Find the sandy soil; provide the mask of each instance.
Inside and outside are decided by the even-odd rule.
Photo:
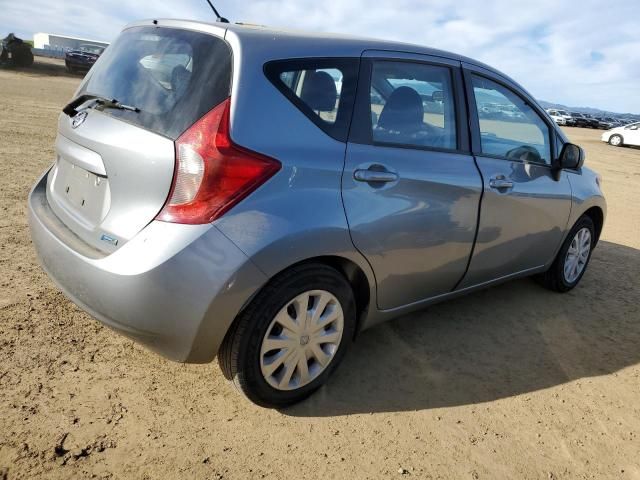
[[[564,479],[640,479],[640,187],[640,149],[616,149],[600,142],[598,131],[567,129],[569,136],[588,151],[588,164],[603,173],[610,211],[601,242],[579,287],[565,296],[548,292],[529,280],[516,281],[385,324],[363,333],[330,383],[307,402],[283,412],[263,410],[243,400],[225,381],[215,364],[195,366],[170,363],[106,329],[64,298],[38,266],[29,237],[25,204],[29,188],[52,160],[56,117],[80,80],[41,66],[30,72],[0,71],[0,255],[0,479],[33,478],[347,478]]]

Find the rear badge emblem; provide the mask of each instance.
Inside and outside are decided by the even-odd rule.
[[[86,111],[82,111],[75,115],[71,120],[71,125],[74,129],[79,127],[85,120],[88,114]]]
[[[114,246],[117,246],[118,242],[118,239],[112,237],[102,233],[101,240],[102,241],[106,242]]]

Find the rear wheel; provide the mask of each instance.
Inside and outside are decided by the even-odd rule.
[[[595,244],[595,230],[593,221],[589,216],[583,215],[576,223],[568,235],[557,256],[549,270],[537,277],[541,284],[547,288],[559,292],[566,292],[574,288],[579,282],[585,272]]]
[[[263,289],[237,319],[225,339],[218,355],[218,362],[226,378],[233,381],[236,386],[245,396],[258,405],[273,408],[282,408],[303,400],[325,383],[329,376],[341,361],[353,337],[355,326],[355,303],[350,285],[342,275],[332,268],[317,263],[296,267],[277,277]]]
[[[610,145],[618,147],[623,145],[623,140],[622,136],[618,134],[613,134],[615,135],[611,135],[608,142]]]

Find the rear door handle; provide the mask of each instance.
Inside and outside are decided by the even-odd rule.
[[[396,181],[398,179],[398,175],[395,173],[387,171],[381,171],[366,169],[360,169],[354,171],[354,179],[358,181],[370,183],[384,183]]]
[[[508,180],[503,176],[502,175],[490,179],[489,184],[490,187],[494,189],[508,189],[513,188],[514,184],[512,181]]]

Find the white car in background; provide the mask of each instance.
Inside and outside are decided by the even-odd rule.
[[[547,112],[555,122],[556,124],[561,125],[573,125],[575,122],[572,116],[567,112],[563,110],[553,109],[546,109]]]
[[[627,125],[618,127],[606,131],[601,135],[601,140],[608,143],[613,146],[640,146],[640,122],[636,122]]]
[[[554,122],[559,125],[566,125],[566,119],[555,112],[553,111],[547,111]]]

